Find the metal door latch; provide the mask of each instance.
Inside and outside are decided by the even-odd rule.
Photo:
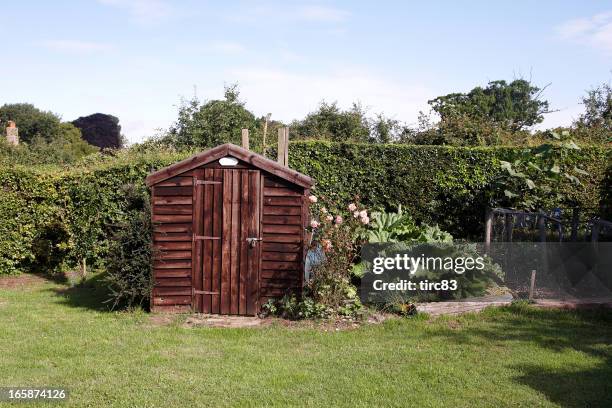
[[[247,242],[251,248],[255,247],[255,246],[258,241],[262,241],[262,238],[250,237],[246,238],[246,240]]]

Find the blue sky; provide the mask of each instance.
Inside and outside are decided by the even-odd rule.
[[[156,128],[166,128],[174,120],[180,97],[196,94],[203,100],[222,97],[224,83],[238,82],[247,107],[259,116],[270,112],[274,118],[286,121],[304,116],[324,99],[346,107],[358,100],[373,113],[381,112],[407,123],[415,123],[419,110],[427,110],[427,100],[446,93],[467,90],[491,80],[525,77],[542,86],[551,83],[544,95],[559,112],[549,115],[543,126],[567,125],[581,112],[580,97],[594,85],[612,80],[612,2],[600,1],[295,1],[203,1],[135,0],[27,1],[4,2],[0,33],[4,40],[0,68],[0,103],[30,102],[43,109],[55,111],[66,120],[101,111],[119,116],[125,134],[132,143],[154,134]]]

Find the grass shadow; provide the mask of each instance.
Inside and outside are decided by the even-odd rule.
[[[572,311],[541,309],[523,305],[513,305],[497,309],[488,309],[482,313],[493,323],[482,327],[470,327],[463,330],[438,330],[432,335],[442,337],[447,341],[465,345],[496,344],[502,346],[511,342],[531,343],[540,348],[560,353],[569,349],[597,358],[599,362],[590,368],[566,366],[559,367],[552,363],[508,364],[510,368],[520,373],[514,378],[515,382],[529,387],[545,395],[551,401],[562,407],[612,407],[612,326],[612,313],[608,310],[592,310]],[[465,319],[474,319],[478,316],[466,316]]]
[[[104,282],[104,273],[96,273],[84,280],[72,286],[66,286],[48,289],[56,295],[62,298],[62,303],[68,306],[98,311],[111,311],[111,304],[105,302],[110,298],[108,289]]]

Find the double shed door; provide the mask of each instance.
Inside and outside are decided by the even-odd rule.
[[[193,227],[194,239],[193,299],[194,310],[204,313],[243,315],[256,315],[259,307],[259,278],[261,243],[260,239],[261,177],[260,171],[240,168],[227,169],[219,168],[206,168],[195,171],[195,202]]]

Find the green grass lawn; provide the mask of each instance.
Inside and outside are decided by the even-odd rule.
[[[93,283],[73,289],[58,283],[43,282],[25,287],[0,289],[0,386],[56,386],[70,389],[70,398],[66,404],[48,403],[52,406],[188,407],[194,406],[288,406],[504,407],[511,406],[612,407],[612,319],[611,314],[562,312],[515,306],[456,318],[422,319],[397,319],[378,325],[366,325],[354,330],[334,331],[276,326],[244,329],[184,328],[179,317],[173,325],[154,325],[146,313],[106,312],[100,306],[100,292]]]

